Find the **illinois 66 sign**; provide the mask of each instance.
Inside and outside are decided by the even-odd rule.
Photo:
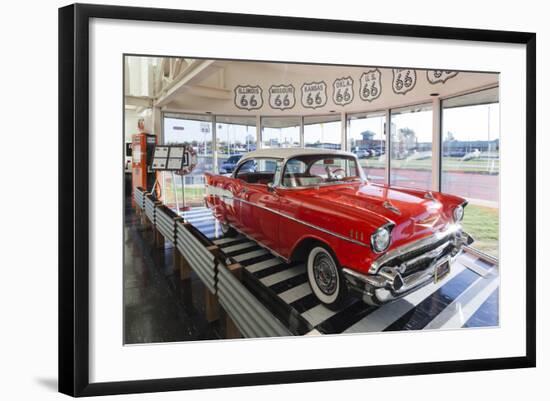
[[[323,81],[318,82],[304,83],[301,88],[301,100],[303,107],[308,108],[314,109],[322,107],[326,105],[327,101],[327,84]]]
[[[240,85],[235,87],[234,91],[235,95],[234,101],[236,107],[240,109],[251,110],[259,109],[263,106],[262,89],[260,86]]]

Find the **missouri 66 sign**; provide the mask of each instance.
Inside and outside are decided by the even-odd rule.
[[[304,83],[301,88],[301,100],[303,107],[308,108],[314,109],[325,106],[327,102],[327,84],[323,81],[318,82]]]
[[[370,102],[380,97],[382,91],[381,80],[381,73],[378,69],[374,69],[363,73],[360,78],[360,82],[359,95],[362,100]]]
[[[333,100],[335,104],[342,106],[346,105],[352,102],[354,97],[353,88],[353,80],[350,76],[341,78],[335,80],[333,84]]]
[[[290,109],[294,107],[296,102],[295,91],[294,85],[272,85],[269,89],[269,104],[271,108],[281,110]]]
[[[405,94],[414,88],[417,78],[416,71],[412,69],[393,69],[393,77],[392,88],[395,94]]]
[[[235,87],[234,91],[235,95],[234,101],[237,108],[242,109],[251,110],[260,109],[263,105],[262,93],[262,89],[259,85],[254,86],[246,85],[240,85]]]

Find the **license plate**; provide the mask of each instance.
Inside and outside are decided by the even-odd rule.
[[[450,264],[448,260],[445,260],[437,265],[435,268],[434,279],[434,283],[436,283],[442,280],[446,275],[450,273]]]

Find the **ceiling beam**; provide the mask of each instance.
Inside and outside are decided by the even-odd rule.
[[[192,86],[187,86],[181,90],[191,95],[199,97],[216,99],[225,100],[230,100],[232,97],[232,92],[227,89],[211,87],[198,85]]]
[[[125,101],[125,105],[130,106],[134,106],[139,107],[148,108],[152,107],[153,103],[152,99],[147,97],[129,96],[125,96],[124,101]]]
[[[190,70],[188,68],[182,72],[181,76],[177,77],[164,94],[163,93],[155,103],[155,107],[162,107],[174,100],[178,96],[180,92],[185,91],[187,87],[202,81],[207,76],[216,71],[217,69],[211,68],[215,62],[214,60],[204,60],[200,62],[196,62],[191,65],[196,66]]]

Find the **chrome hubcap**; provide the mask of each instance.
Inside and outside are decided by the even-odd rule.
[[[336,267],[331,259],[328,255],[322,253],[315,256],[313,263],[313,271],[316,283],[319,288],[324,294],[328,295],[332,295],[336,291],[337,285],[337,274]]]

